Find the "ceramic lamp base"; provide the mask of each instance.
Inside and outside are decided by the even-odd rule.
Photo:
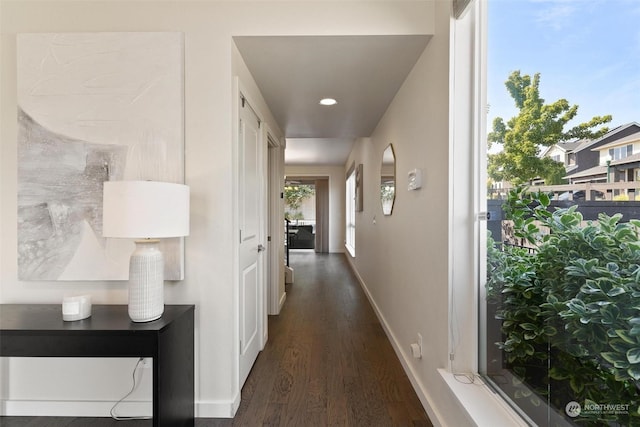
[[[145,240],[136,240],[136,247],[130,259],[129,274],[129,296],[128,311],[130,318],[133,322],[147,322],[155,320],[161,317],[164,311],[164,262],[162,253],[159,248],[159,239],[147,239]]]

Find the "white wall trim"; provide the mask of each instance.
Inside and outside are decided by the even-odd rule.
[[[0,414],[4,416],[57,416],[92,417],[102,417],[109,416],[110,410],[117,401],[67,401],[45,400],[2,400],[0,407]],[[116,409],[116,415],[124,417],[132,417],[136,416],[148,417],[152,416],[152,402],[150,401],[129,401],[121,402]]]
[[[232,339],[232,387],[231,392],[235,395],[240,394],[240,348],[239,344],[240,340],[240,305],[239,286],[240,282],[239,271],[239,245],[238,238],[232,238],[233,268],[232,272],[233,282],[232,300],[233,302],[233,315],[231,319]],[[239,229],[239,172],[238,168],[239,156],[238,149],[240,114],[240,98],[244,89],[238,76],[233,76],[232,104],[232,160],[231,164],[232,176],[232,233],[236,236]]]
[[[268,249],[268,259],[270,275],[267,282],[268,291],[267,293],[268,315],[278,315],[286,298],[286,292],[284,287],[285,275],[284,227],[282,218],[284,217],[284,201],[280,196],[284,183],[284,140],[278,141],[274,138],[273,134],[268,128],[267,134],[268,139],[277,143],[277,146],[269,146],[266,153],[268,165],[267,174],[267,208],[269,212],[269,221],[267,232],[270,238],[266,245]]]
[[[66,401],[44,400],[0,400],[0,416],[54,416],[77,417],[102,417],[109,416],[110,410],[117,401]],[[226,400],[195,402],[195,418],[233,418],[240,404],[240,394],[237,394],[234,400]],[[152,417],[152,401],[126,401],[119,404],[116,410],[116,415],[124,417],[137,416]]]
[[[449,388],[452,394],[466,411],[470,419],[478,426],[504,426],[523,427],[529,425],[501,398],[477,377],[470,384],[456,378],[456,375],[444,369],[438,369],[438,372]]]
[[[478,294],[477,232],[475,219],[474,192],[474,148],[476,144],[474,132],[475,118],[478,114],[473,102],[476,86],[479,82],[477,59],[475,55],[476,31],[479,27],[477,11],[480,2],[475,2],[473,8],[466,13],[463,19],[450,18],[450,57],[449,150],[449,216],[448,220],[449,232],[448,260],[449,278],[449,371],[458,373],[477,372],[478,336]]]
[[[198,402],[196,403],[195,412],[195,418],[233,418],[240,405],[240,393],[236,393],[234,400],[222,400]]]

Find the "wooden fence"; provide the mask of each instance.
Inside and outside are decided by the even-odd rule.
[[[551,209],[562,208],[567,208],[573,205],[577,205],[577,211],[581,213],[585,221],[597,220],[600,212],[610,216],[617,214],[622,214],[621,222],[627,222],[631,219],[640,219],[640,201],[626,201],[604,200],[597,201],[591,200],[577,201],[579,200],[553,200],[550,205]],[[488,217],[487,227],[496,241],[521,245],[524,243],[513,239],[510,222],[505,220],[503,210],[503,206],[504,200],[497,200],[487,200],[487,205]]]
[[[630,182],[598,183],[569,184],[546,186],[542,185],[531,186],[528,188],[532,191],[554,192],[554,200],[572,200],[577,199],[581,200],[594,201],[629,201],[640,200],[640,181],[632,181]],[[490,198],[503,198],[511,188],[504,188],[499,190],[494,189],[489,191]]]

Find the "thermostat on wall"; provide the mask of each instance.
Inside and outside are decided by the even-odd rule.
[[[414,169],[408,172],[408,190],[410,191],[420,189],[422,185],[422,173],[421,169]]]

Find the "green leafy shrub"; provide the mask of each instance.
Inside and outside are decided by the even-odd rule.
[[[501,248],[489,237],[487,295],[491,303],[497,304],[496,317],[502,321],[503,341],[496,343],[502,350],[508,367],[539,396],[545,397],[561,414],[569,401],[602,404],[628,404],[628,411],[620,413],[597,412],[585,414],[574,420],[582,425],[640,425],[640,255],[639,220],[621,223],[621,215],[607,216],[602,213],[597,221],[585,222],[575,206],[551,212],[549,195],[542,193],[530,193],[521,188],[510,192],[504,209],[507,219],[512,220],[514,235],[527,243],[531,248],[508,246]]]

